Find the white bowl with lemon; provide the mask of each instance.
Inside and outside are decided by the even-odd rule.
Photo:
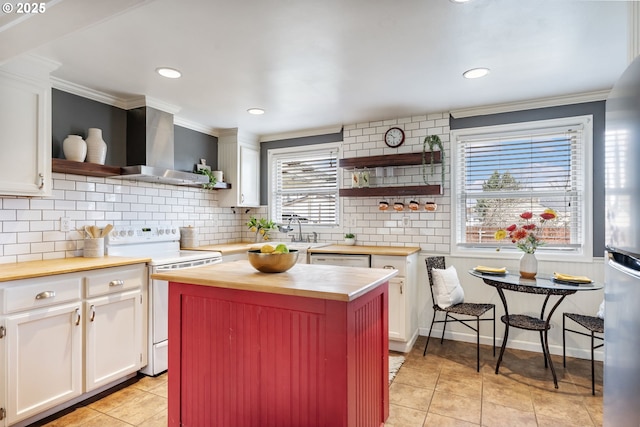
[[[269,244],[265,244],[259,249],[253,249],[248,251],[248,259],[251,265],[260,272],[269,273],[280,273],[288,270],[295,265],[298,258],[298,250],[288,248],[286,244],[282,243],[275,246]]]

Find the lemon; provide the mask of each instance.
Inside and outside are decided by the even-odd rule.
[[[275,249],[274,251],[277,253],[289,253],[289,250],[285,244],[278,244]]]
[[[274,248],[272,245],[266,244],[262,246],[260,250],[261,253],[273,253],[275,249]]]

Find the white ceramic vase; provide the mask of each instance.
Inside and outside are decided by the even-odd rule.
[[[104,165],[106,158],[107,146],[106,142],[102,138],[102,130],[97,128],[88,128],[88,135],[86,139],[87,149],[87,162],[99,164]]]
[[[355,245],[355,238],[345,238],[344,241],[345,245]]]
[[[84,162],[87,154],[87,145],[80,135],[68,135],[63,142],[63,152],[66,159],[72,161],[80,162]]]
[[[529,279],[534,279],[537,273],[537,260],[534,253],[524,253],[523,254],[520,260],[520,267],[519,271],[522,278]]]

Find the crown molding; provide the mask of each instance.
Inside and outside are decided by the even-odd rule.
[[[265,142],[298,138],[338,133],[343,129],[343,125],[336,125],[329,127],[319,128],[297,131],[293,132],[276,134],[264,135],[260,137],[260,142]]]
[[[116,97],[112,95],[77,84],[52,76],[51,79],[52,87],[65,92],[112,106],[123,109],[128,109],[127,106],[130,101],[124,98]]]
[[[206,126],[200,124],[186,119],[178,116],[174,116],[174,125],[175,125],[189,129],[216,137],[219,137],[219,130],[217,129]]]
[[[518,102],[491,105],[487,106],[466,108],[462,109],[451,110],[450,114],[455,118],[469,117],[518,111],[558,106],[583,103],[606,100],[610,90],[602,90],[587,93],[537,99],[533,100]]]

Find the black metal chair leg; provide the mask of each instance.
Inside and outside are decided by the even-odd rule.
[[[563,353],[563,365],[566,369],[566,337],[565,339],[566,333],[566,329],[565,322],[566,316],[567,315],[563,314],[562,327],[562,333]]]
[[[476,323],[477,343],[477,372],[479,372],[480,364],[479,360],[480,356],[480,334],[479,327],[480,321],[478,316],[476,319]]]
[[[591,335],[591,366],[592,386],[592,395],[596,396],[595,395],[595,378],[594,357],[594,333],[592,330]]]
[[[444,337],[448,320],[449,316],[449,314],[447,313],[445,313],[445,317],[442,334],[441,339],[441,344],[443,344]]]
[[[424,349],[423,356],[423,358],[426,354],[427,349],[434,322],[435,322],[436,313],[438,313],[435,310],[434,312],[430,328],[429,332],[427,336],[427,341]]]

